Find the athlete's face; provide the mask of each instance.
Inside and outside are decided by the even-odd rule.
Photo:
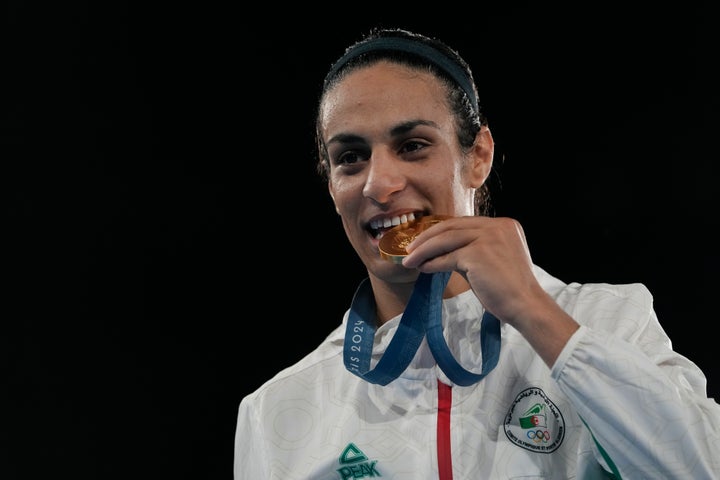
[[[330,160],[329,190],[349,240],[369,271],[380,277],[394,276],[395,281],[414,281],[416,274],[379,257],[378,239],[389,226],[401,223],[409,215],[441,214],[455,216],[474,215],[474,191],[486,179],[489,166],[485,166],[481,178],[472,170],[476,163],[474,153],[466,156],[461,152],[452,115],[446,102],[446,92],[443,86],[433,75],[388,62],[382,62],[351,73],[326,95],[320,111],[321,134],[327,147]]]

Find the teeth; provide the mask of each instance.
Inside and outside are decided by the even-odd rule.
[[[411,212],[410,214],[398,216],[390,218],[386,218],[381,220],[375,220],[371,222],[371,228],[375,230],[382,228],[387,228],[411,221],[415,220],[415,215]]]

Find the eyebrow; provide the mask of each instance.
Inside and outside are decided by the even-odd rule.
[[[404,122],[396,126],[391,129],[391,135],[394,136],[404,134],[412,130],[418,126],[429,126],[433,128],[440,128],[435,122],[427,120],[422,120],[421,119]]]
[[[419,126],[428,126],[439,130],[438,124],[432,121],[419,119],[417,120],[412,120],[403,122],[391,128],[390,131],[391,136],[400,136],[409,132]],[[334,143],[350,143],[361,142],[365,139],[359,135],[347,133],[340,133],[330,138],[327,143],[328,145]]]

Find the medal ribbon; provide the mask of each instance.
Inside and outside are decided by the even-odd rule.
[[[497,365],[501,344],[499,320],[486,310],[481,321],[482,373],[474,373],[467,370],[459,364],[452,354],[443,336],[442,321],[442,296],[450,276],[450,271],[434,274],[420,273],[410,299],[402,316],[398,327],[386,350],[373,369],[369,369],[375,332],[375,305],[368,279],[363,280],[356,292],[351,304],[344,342],[344,363],[347,370],[371,383],[379,384],[384,386],[396,378],[407,368],[426,334],[429,347],[438,365],[453,383],[463,386],[471,385],[480,381]]]

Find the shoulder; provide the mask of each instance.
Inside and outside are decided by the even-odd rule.
[[[313,350],[297,362],[281,370],[242,400],[242,404],[261,404],[272,398],[277,399],[290,396],[302,386],[306,389],[320,385],[328,377],[336,376],[340,367],[344,367],[343,363],[336,358],[342,355],[343,345],[343,336],[345,328],[344,324],[335,329]],[[297,396],[305,396],[303,393]]]
[[[653,296],[647,287],[641,283],[616,284],[604,283],[564,283],[536,266],[536,275],[544,289],[556,300],[559,305],[581,324],[595,326],[604,325],[603,329],[614,328],[620,325],[626,325],[633,330],[644,328],[649,323],[653,323],[657,321],[653,305]]]
[[[643,309],[652,308],[653,297],[648,288],[642,283],[613,284],[609,283],[581,283],[575,282],[567,283],[551,275],[540,267],[534,266],[534,272],[543,288],[561,303],[576,302],[617,301],[623,303],[627,302],[638,303],[638,307]]]

